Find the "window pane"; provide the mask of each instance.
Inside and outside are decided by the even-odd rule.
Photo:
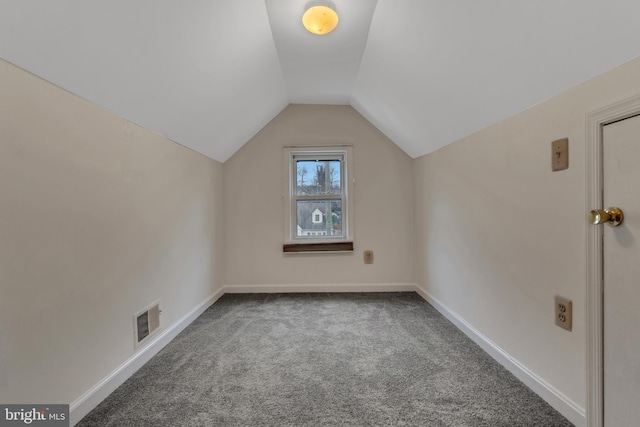
[[[297,201],[297,237],[303,237],[332,236],[343,237],[342,226],[342,200],[306,200],[304,201]]]
[[[342,193],[341,160],[336,159],[332,160],[295,160],[297,178],[296,195],[320,195],[329,194],[338,195]]]

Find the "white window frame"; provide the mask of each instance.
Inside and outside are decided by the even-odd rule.
[[[288,244],[298,244],[344,242],[352,242],[354,238],[354,230],[353,187],[355,182],[353,178],[353,147],[349,145],[330,145],[326,146],[289,146],[284,149],[284,191],[283,195],[284,203],[284,242]],[[334,160],[341,157],[341,181],[342,193],[337,197],[312,195],[297,196],[296,192],[297,182],[296,160],[301,157],[316,160]],[[323,235],[297,236],[297,200],[321,200],[333,198],[342,200],[342,236]]]

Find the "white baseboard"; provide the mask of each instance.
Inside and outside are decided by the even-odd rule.
[[[415,291],[492,357],[565,417],[576,426],[586,426],[586,410],[529,370],[522,364],[468,323],[461,317],[417,285]]]
[[[120,366],[70,405],[70,426],[74,426],[78,422],[155,355],[210,306],[226,293],[271,293],[334,292],[400,292],[415,291],[485,351],[576,426],[586,426],[586,410],[533,373],[454,312],[416,284],[412,283],[391,283],[389,284],[352,284],[320,285],[226,285],[204,301],[172,326],[160,334],[151,342],[132,356]]]
[[[76,400],[70,404],[70,426],[74,426],[78,422],[146,363],[209,307],[219,299],[224,293],[223,289],[220,289],[196,307],[167,329],[163,331],[152,341],[138,351],[110,374],[81,396]]]
[[[261,285],[224,285],[223,289],[225,293],[301,293],[354,292],[412,292],[416,291],[416,283],[389,283],[379,284],[375,283],[373,284],[298,284],[276,285],[267,284]]]

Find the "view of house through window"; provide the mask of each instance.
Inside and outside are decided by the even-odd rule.
[[[342,236],[342,170],[342,159],[308,160],[304,156],[301,160],[299,155],[294,161],[297,180],[295,193],[296,197],[296,207],[297,237],[336,236]]]
[[[291,205],[290,218],[291,241],[330,240],[339,240],[347,238],[345,219],[347,206],[346,200],[347,192],[345,188],[346,164],[346,151],[340,150],[309,150],[297,152],[293,150],[290,154],[290,184],[291,188],[290,201]]]

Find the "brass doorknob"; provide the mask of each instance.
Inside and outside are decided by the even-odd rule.
[[[589,222],[594,225],[605,223],[615,227],[620,225],[623,221],[624,217],[623,212],[619,208],[615,207],[611,207],[604,210],[591,210],[589,214]]]

